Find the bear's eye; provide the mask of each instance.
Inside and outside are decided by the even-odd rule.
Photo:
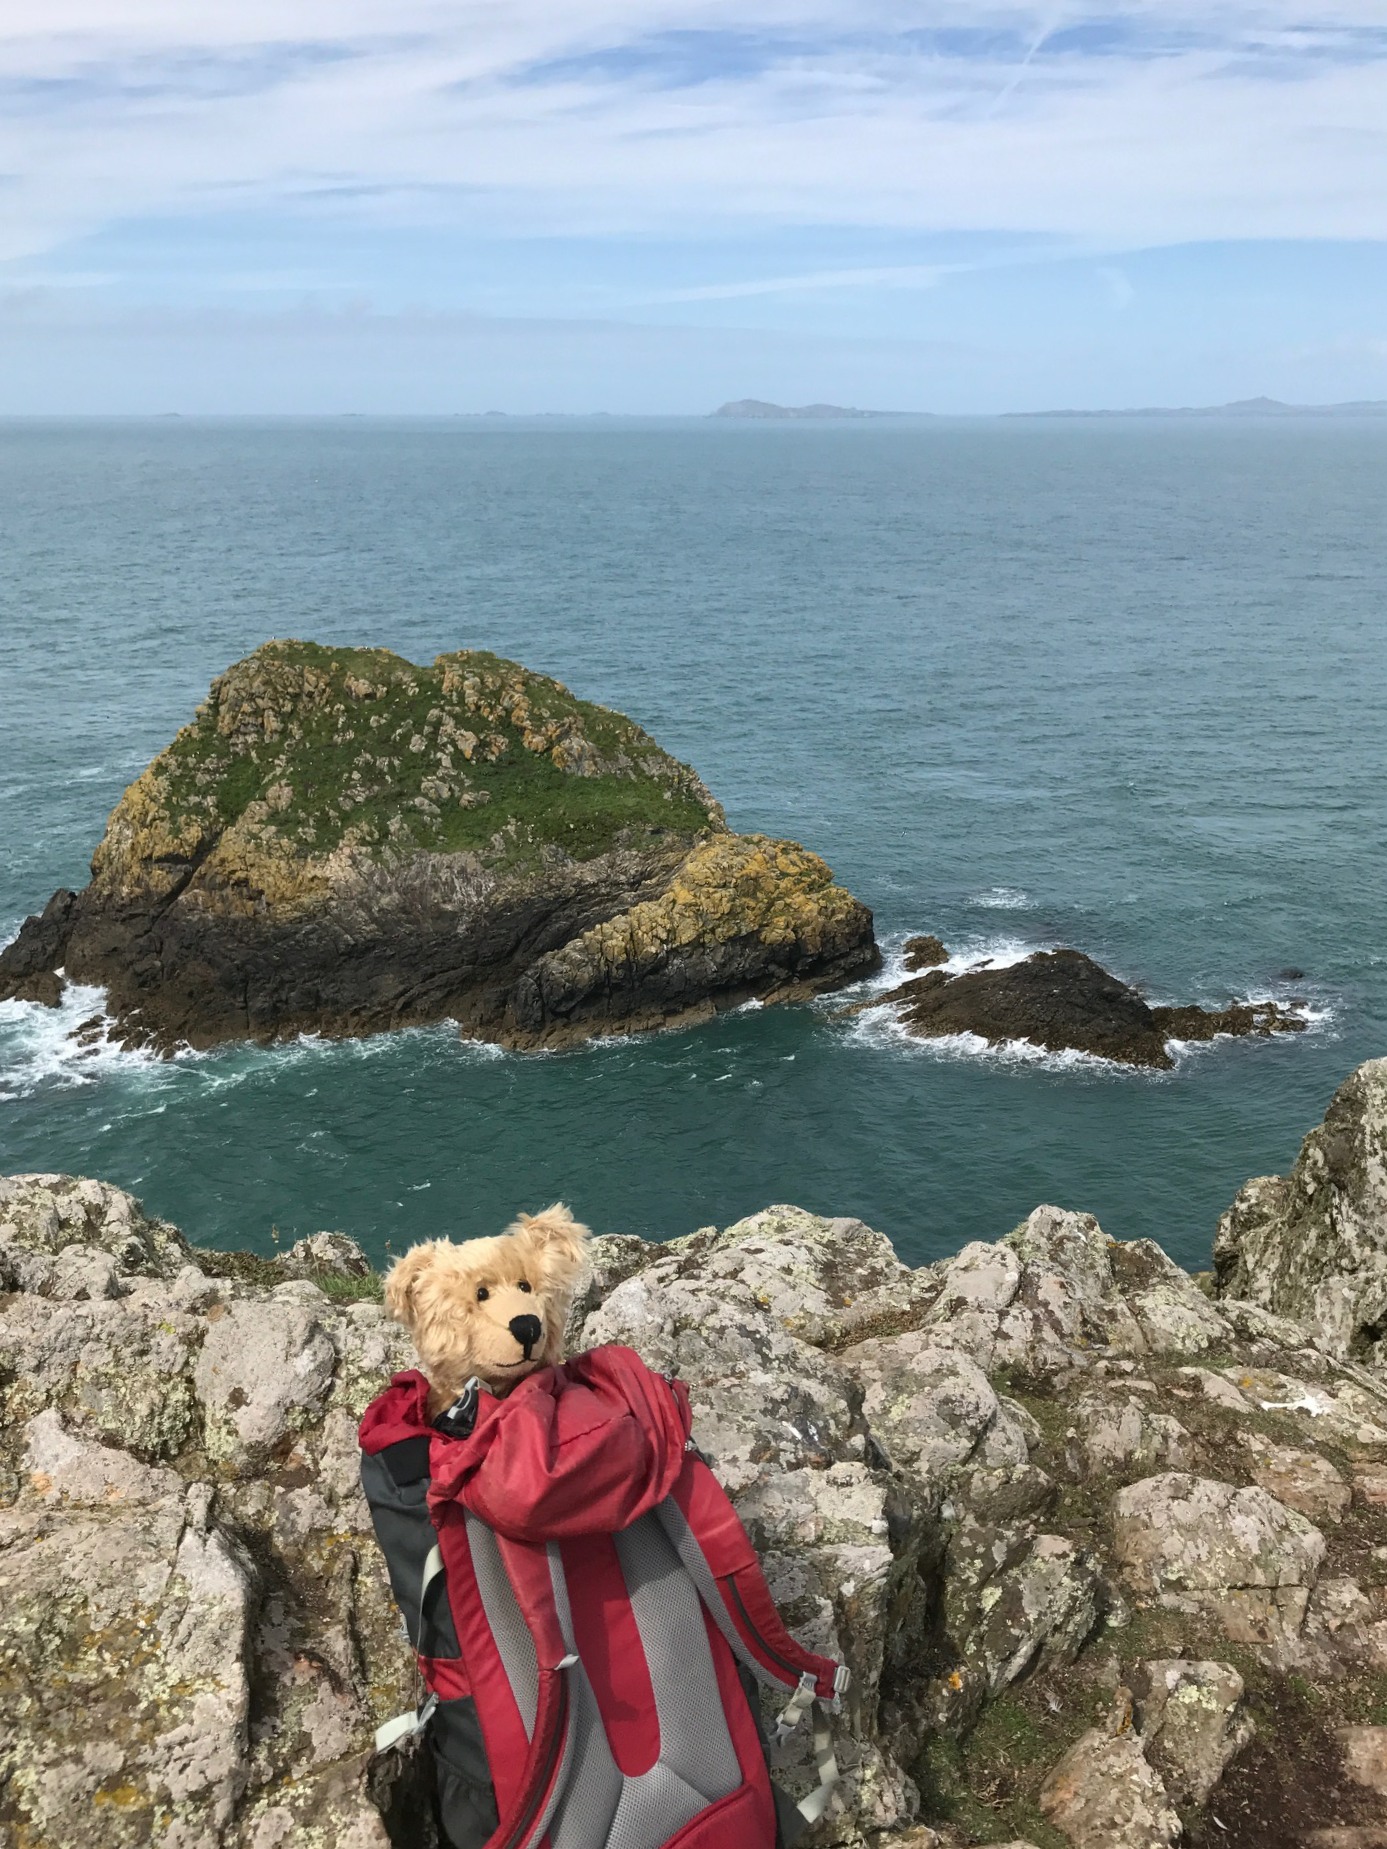
[[[523,1279],[519,1281],[517,1288],[521,1291],[527,1293],[531,1293],[532,1288],[529,1282]]]
[[[483,1286],[477,1289],[476,1298],[477,1302],[484,1302],[488,1300],[490,1293],[487,1287]]]

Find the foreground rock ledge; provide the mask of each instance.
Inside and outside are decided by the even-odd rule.
[[[1196,1005],[1149,1005],[1137,991],[1080,951],[1064,948],[1036,954],[997,969],[983,962],[952,976],[939,966],[949,955],[937,937],[911,939],[905,947],[907,970],[925,970],[893,989],[855,1004],[849,1013],[889,1007],[909,1034],[928,1039],[971,1033],[995,1046],[1020,1041],[1051,1052],[1075,1051],[1116,1062],[1155,1069],[1171,1069],[1170,1041],[1207,1041],[1221,1035],[1255,1036],[1304,1031],[1304,1017],[1274,1002],[1240,1002],[1212,1011]]]
[[[1322,1124],[1308,1135],[1289,1177],[1258,1177],[1247,1182],[1219,1224],[1215,1242],[1215,1267],[1219,1291],[1252,1298],[1269,1310],[1301,1320],[1330,1351],[1343,1358],[1356,1355],[1380,1367],[1387,1363],[1387,1059],[1377,1059],[1361,1065],[1336,1092]]]
[[[469,1035],[524,1049],[697,1019],[748,999],[795,1000],[876,967],[871,912],[839,887],[820,858],[791,842],[728,833],[722,809],[695,774],[624,716],[575,697],[561,684],[482,651],[460,651],[420,668],[386,651],[272,641],[220,676],[194,718],[127,791],[111,816],[83,892],[59,891],[0,954],[0,997],[56,1004],[66,980],[104,985],[118,1040],[164,1049],[319,1032],[350,1036],[453,1017]]]
[[[846,1779],[810,1842],[819,1849],[914,1849],[982,1843],[1115,1849],[1225,1841],[1250,1849],[1312,1843],[1315,1830],[1387,1828],[1381,1690],[1387,1670],[1387,1391],[1381,1373],[1328,1359],[1302,1326],[1238,1297],[1214,1302],[1152,1242],[1114,1243],[1090,1216],[1042,1206],[1006,1238],[914,1271],[863,1223],[779,1207],[660,1246],[618,1235],[597,1241],[592,1281],[574,1310],[574,1344],[622,1340],[689,1383],[699,1439],[762,1551],[777,1599],[805,1643],[849,1658],[855,1686],[836,1741]],[[370,1759],[372,1727],[411,1699],[411,1674],[356,1480],[355,1420],[408,1350],[351,1241],[321,1234],[278,1262],[198,1252],[121,1191],[88,1179],[18,1176],[0,1188],[0,1829],[43,1849],[378,1849],[435,1842],[420,1768],[408,1758]],[[815,1779],[801,1740],[782,1775],[806,1789]]]

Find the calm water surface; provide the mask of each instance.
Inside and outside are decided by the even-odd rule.
[[[542,1058],[463,1047],[448,1030],[151,1062],[122,1054],[84,1058],[65,1035],[99,998],[76,996],[64,1012],[0,1005],[0,1169],[94,1173],[131,1188],[201,1241],[257,1247],[331,1225],[380,1255],[425,1234],[495,1231],[514,1210],[561,1196],[598,1229],[673,1235],[781,1200],[868,1219],[916,1262],[1003,1232],[1042,1199],[1093,1211],[1116,1236],[1155,1235],[1184,1263],[1205,1264],[1215,1219],[1246,1175],[1284,1169],[1344,1074],[1386,1047],[1387,429],[1370,425],[955,423],[792,428],[336,420],[311,423],[0,424],[0,935],[60,884],[79,884],[110,807],[226,665],[272,634],[387,645],[418,661],[464,645],[494,648],[629,713],[701,770],[736,826],[798,837],[874,908],[885,947],[926,928],[979,956],[1071,942],[1164,1000],[1301,995],[1318,1018],[1303,1038],[1198,1048],[1165,1075],[906,1044],[885,1025],[835,1019],[835,1005],[740,1012],[698,1030]]]

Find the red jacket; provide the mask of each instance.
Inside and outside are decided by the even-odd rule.
[[[775,1839],[774,1814],[760,1741],[737,1674],[736,1657],[763,1680],[791,1689],[811,1676],[818,1697],[831,1700],[845,1679],[838,1664],[803,1650],[783,1628],[749,1539],[723,1490],[691,1445],[689,1400],[683,1383],[651,1372],[632,1350],[612,1344],[526,1378],[504,1400],[481,1394],[471,1436],[449,1437],[428,1421],[428,1382],[417,1372],[400,1374],[367,1411],[359,1430],[367,1456],[428,1439],[428,1507],[445,1571],[458,1656],[420,1656],[425,1680],[441,1698],[475,1695],[502,1823],[492,1840],[497,1846],[526,1843],[526,1824],[554,1802],[556,1743],[568,1723],[564,1671],[578,1661],[596,1699],[613,1756],[624,1777],[640,1776],[661,1753],[651,1682],[613,1537],[653,1515],[673,1539],[700,1590],[719,1695],[743,1775],[743,1785],[669,1839],[686,1849],[769,1849]],[[486,1614],[468,1529],[469,1513],[489,1529],[535,1645],[539,1684],[533,1732],[526,1729]],[[556,1605],[550,1546],[557,1548],[571,1616]]]

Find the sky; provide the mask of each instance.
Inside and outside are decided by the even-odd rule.
[[[1387,0],[1066,0],[1034,5],[863,0],[87,0],[0,0],[0,413],[703,413],[738,396],[947,413],[1225,401],[1264,393],[1299,403],[1387,397]]]

